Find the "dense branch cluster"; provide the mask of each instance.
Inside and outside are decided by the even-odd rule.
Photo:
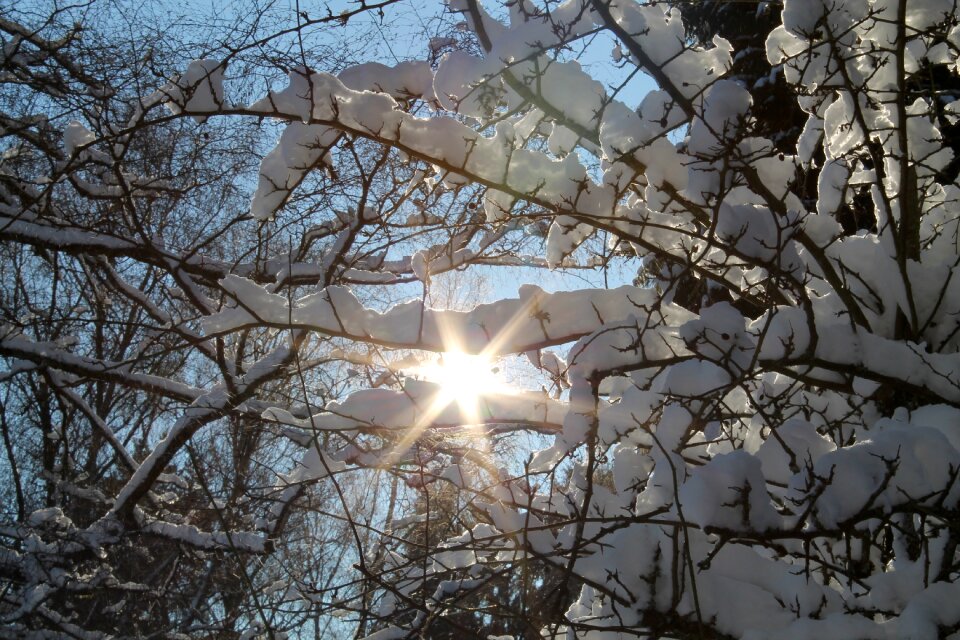
[[[113,637],[626,638],[947,638],[960,628],[960,272],[960,189],[955,152],[960,111],[960,8],[954,0],[790,0],[744,5],[623,0],[451,1],[436,7],[423,61],[377,62],[359,52],[329,56],[335,37],[361,42],[359,21],[381,28],[393,18],[427,10],[390,0],[360,3],[342,14],[264,11],[208,26],[218,35],[203,46],[157,32],[155,47],[115,26],[123,11],[34,6],[0,18],[0,416],[4,447],[0,476],[0,636]],[[471,403],[423,371],[435,355],[454,351],[527,362],[519,388],[485,387]],[[558,291],[527,283],[476,305],[443,304],[443,289],[471,274],[507,273],[517,284],[543,273],[606,274],[615,267],[635,273],[632,285],[568,276]],[[586,61],[607,38],[620,85],[591,78]],[[626,89],[642,73],[658,87],[639,97]],[[175,36],[204,42],[202,24]]]

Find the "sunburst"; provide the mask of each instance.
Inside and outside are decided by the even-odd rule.
[[[492,359],[484,354],[470,354],[460,351],[448,351],[440,354],[437,359],[421,368],[423,378],[438,385],[438,392],[434,401],[438,413],[455,402],[467,424],[477,424],[484,420],[483,399],[486,396],[509,393],[510,389],[500,374]]]

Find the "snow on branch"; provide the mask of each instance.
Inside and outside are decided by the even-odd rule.
[[[960,10],[953,0],[786,0],[776,3],[587,0],[486,2],[453,0],[431,9],[386,0],[349,9],[251,10],[197,51],[203,22],[140,25],[123,6],[13,9],[0,20],[0,83],[11,97],[0,105],[0,477],[0,627],[23,636],[436,637],[660,638],[952,638],[960,628],[955,605],[960,575]],[[124,29],[98,27],[122,16]]]

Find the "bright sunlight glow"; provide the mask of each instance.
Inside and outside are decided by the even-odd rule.
[[[436,400],[439,410],[453,402],[457,402],[462,412],[473,421],[478,421],[482,418],[480,404],[481,396],[508,392],[508,387],[499,374],[499,370],[489,358],[483,355],[475,355],[453,351],[449,351],[441,354],[437,360],[421,368],[423,378],[439,385],[439,396]]]

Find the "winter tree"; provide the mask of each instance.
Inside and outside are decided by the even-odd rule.
[[[746,25],[739,31],[726,4],[591,0],[487,2],[455,0],[431,8],[388,0],[330,8],[266,9],[158,31],[149,46],[137,13],[86,7],[11,9],[1,20],[0,204],[3,493],[0,612],[7,637],[106,637],[629,638],[960,638],[960,282],[960,196],[954,152],[960,107],[960,9],[953,0],[786,0],[736,8]],[[372,25],[376,34],[413,15],[425,35],[418,60],[369,59],[383,52],[356,25]],[[450,285],[471,276],[512,281],[481,304],[462,305]],[[615,81],[594,79],[596,47],[609,40]],[[638,98],[624,87],[642,73],[659,87]],[[631,271],[630,285],[595,276],[615,267]],[[564,272],[561,288],[537,286]],[[337,37],[349,53],[332,55]]]

